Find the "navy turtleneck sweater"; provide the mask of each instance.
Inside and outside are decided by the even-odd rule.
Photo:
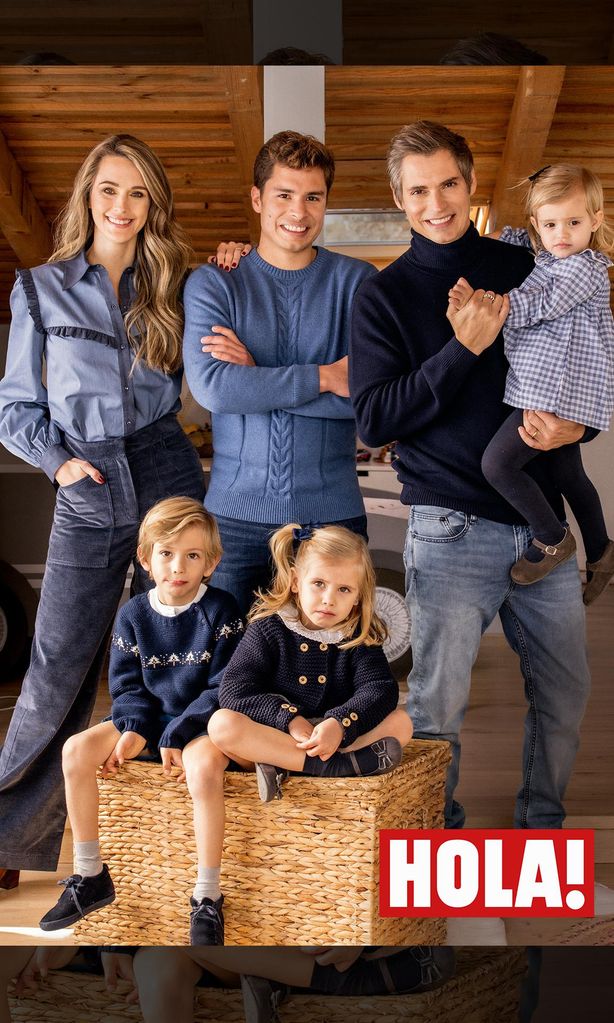
[[[384,270],[363,282],[353,303],[350,351],[350,389],[361,440],[371,447],[397,440],[394,466],[403,485],[402,503],[426,504],[449,508],[505,523],[517,523],[523,519],[486,481],[480,467],[485,448],[511,409],[502,402],[507,371],[502,334],[478,357],[456,340],[446,316],[449,289],[463,275],[474,288],[490,289],[500,294],[520,285],[533,268],[534,260],[529,250],[480,236],[472,224],[461,238],[445,246],[414,233],[410,249]],[[529,468],[558,514],[563,515],[562,500],[544,475],[547,458],[536,459]]]

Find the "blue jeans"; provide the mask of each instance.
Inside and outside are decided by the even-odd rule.
[[[157,499],[182,494],[202,501],[205,481],[197,453],[171,414],[125,439],[85,443],[66,437],[63,444],[73,456],[85,458],[101,471],[106,483],[99,485],[87,477],[58,490],[47,560],[36,621],[31,660],[0,756],[0,866],[16,869],[56,870],[66,817],[61,760],[62,745],[71,735],[87,727],[92,713],[113,619],[123,592],[127,569],[135,557],[139,520]],[[134,592],[152,585],[140,566],[135,566]]]
[[[413,668],[409,676],[408,711],[413,720],[415,737],[449,740],[454,754],[447,778],[446,817],[447,827],[463,827],[464,810],[453,798],[459,775],[460,749],[459,735],[469,696],[471,672],[484,630],[499,612],[507,641],[519,657],[528,707],[525,721],[522,760],[523,782],[516,800],[514,826],[525,828],[561,828],[565,814],[562,802],[579,743],[579,730],[590,688],[581,586],[575,558],[563,564],[538,583],[522,587],[513,584],[508,572],[532,538],[528,527],[505,525],[437,506],[413,506],[410,511],[405,553],[407,601],[412,619]]]
[[[270,537],[283,523],[276,524],[252,522],[216,516],[223,548],[223,557],[211,579],[212,584],[232,594],[236,599],[242,614],[246,615],[254,599],[254,592],[259,588],[267,589],[271,583],[272,571],[269,546]],[[329,523],[345,527],[367,538],[367,519],[364,515],[353,518]]]

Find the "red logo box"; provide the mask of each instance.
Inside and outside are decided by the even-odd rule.
[[[380,835],[380,915],[419,917],[589,917],[594,915],[594,831],[585,829],[555,830],[482,829],[415,830],[381,830]]]

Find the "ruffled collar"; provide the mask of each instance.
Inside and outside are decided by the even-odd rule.
[[[324,642],[328,644],[337,644],[344,641],[347,638],[343,630],[337,629],[333,629],[329,630],[325,629],[315,630],[309,629],[302,624],[295,606],[289,603],[283,606],[277,613],[289,630],[304,638],[309,639],[315,642]]]

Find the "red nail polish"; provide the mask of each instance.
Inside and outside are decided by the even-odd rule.
[[[237,267],[237,263],[235,262],[232,263],[232,268],[236,268]]]

